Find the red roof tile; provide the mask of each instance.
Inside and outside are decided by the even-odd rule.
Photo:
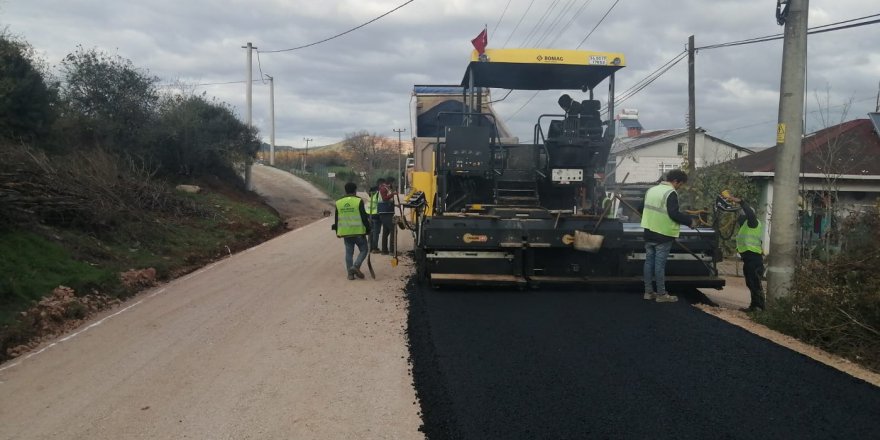
[[[880,137],[874,130],[873,124],[867,119],[857,119],[818,131],[805,138],[802,145],[801,173],[813,174],[880,175]],[[737,159],[732,162],[740,172],[775,172],[777,145],[750,155]]]

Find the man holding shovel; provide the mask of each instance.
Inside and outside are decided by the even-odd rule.
[[[664,181],[649,189],[646,194],[641,224],[644,230],[644,238],[646,253],[644,268],[644,299],[659,302],[674,302],[678,300],[677,296],[667,294],[665,283],[665,271],[666,263],[674,241],[680,234],[680,225],[690,225],[693,229],[697,224],[697,220],[679,211],[677,190],[687,183],[688,176],[684,171],[676,169],[669,171]],[[656,291],[652,285],[652,278],[656,287]]]

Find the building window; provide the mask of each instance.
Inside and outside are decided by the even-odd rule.
[[[675,165],[677,164],[665,163],[660,163],[658,167],[661,176],[665,174],[667,172],[674,169],[679,168]]]
[[[678,156],[682,156],[686,154],[686,143],[678,143],[677,146],[677,154]]]

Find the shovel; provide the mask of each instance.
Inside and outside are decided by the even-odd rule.
[[[371,263],[371,254],[370,241],[368,236],[367,239],[367,265],[371,278],[374,279],[376,278],[375,273],[373,267]]]

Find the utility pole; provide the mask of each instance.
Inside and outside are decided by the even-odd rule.
[[[252,127],[252,54],[253,50],[258,49],[249,42],[246,45],[241,47],[247,49],[246,82],[246,102],[247,110],[246,125],[250,130]],[[252,159],[248,156],[245,163],[245,186],[248,191],[253,190],[252,175]]]
[[[400,129],[394,129],[392,130],[398,134],[398,172],[397,181],[398,189],[403,188],[402,173],[401,163],[402,149],[402,145],[401,134],[406,131],[405,127]]]
[[[779,19],[785,26],[784,35],[780,93],[779,116],[777,132],[776,170],[774,179],[771,217],[772,229],[770,236],[768,278],[768,296],[775,298],[787,295],[792,284],[797,254],[798,200],[798,188],[801,163],[804,105],[805,69],[807,53],[807,39],[809,0],[789,0],[784,3],[786,8]]]
[[[269,162],[271,166],[274,166],[275,144],[275,126],[274,103],[274,78],[266,73],[265,76],[269,79],[270,89],[270,120],[271,124],[270,139],[270,158]]]
[[[691,172],[695,170],[696,125],[695,118],[695,51],[694,36],[690,35],[688,42],[688,70],[689,76],[688,89],[689,97],[688,128],[688,148],[687,155],[688,171]]]
[[[306,172],[307,162],[308,149],[308,145],[310,141],[314,140],[310,138],[303,138],[306,143],[305,152],[303,159],[302,168],[304,173]]]

